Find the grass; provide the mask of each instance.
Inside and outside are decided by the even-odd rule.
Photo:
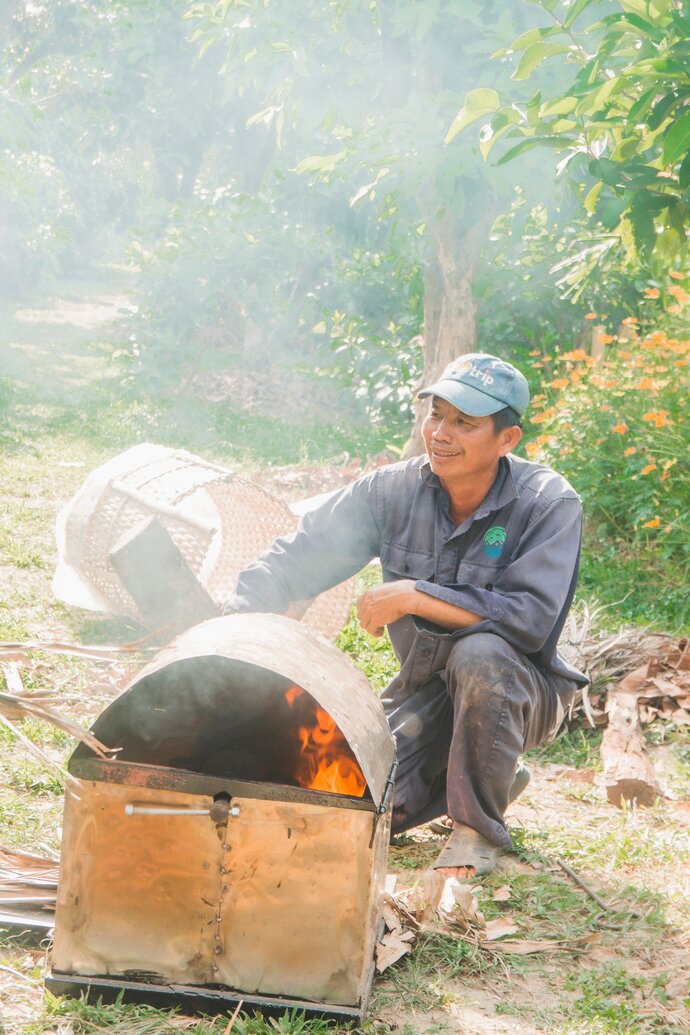
[[[685,814],[668,803],[621,812],[606,803],[598,783],[600,734],[573,722],[554,743],[528,754],[534,780],[509,816],[517,854],[503,858],[498,872],[474,883],[485,918],[510,917],[519,925],[520,938],[573,942],[585,935],[597,936],[587,949],[519,957],[484,951],[467,941],[431,930],[419,937],[412,952],[377,980],[363,1035],[436,1035],[468,1029],[480,1035],[542,1035],[679,1035],[690,1027],[690,1004],[677,979],[686,966],[690,926],[687,879],[690,850]],[[126,642],[138,634],[133,624],[68,608],[54,599],[50,584],[57,556],[52,530],[56,513],[95,466],[135,442],[150,440],[188,448],[208,458],[250,472],[253,466],[319,462],[341,454],[372,455],[390,440],[390,434],[338,423],[307,428],[206,406],[178,397],[156,402],[134,392],[113,394],[112,380],[85,381],[66,406],[49,384],[30,393],[15,380],[0,377],[0,566],[4,578],[0,603],[0,640],[59,639],[93,643]],[[7,1035],[172,1035],[225,1035],[229,1017],[194,1018],[141,1006],[90,1004],[43,995],[44,945],[0,930],[0,982]],[[60,779],[26,752],[11,733],[0,726],[0,843],[51,854],[59,849],[62,802]],[[35,651],[20,669],[25,688],[55,691],[60,711],[88,725],[124,684],[125,668]],[[338,642],[379,693],[397,667],[388,638],[374,639],[362,632],[353,615]],[[402,887],[416,881],[438,852],[440,840],[423,829],[394,839],[388,865]],[[242,1014],[235,1023],[232,1035],[324,1035],[348,1030],[292,1012],[273,1020]],[[650,741],[667,746],[677,768],[676,787],[690,787],[690,750],[687,732],[666,722],[650,728]],[[21,724],[23,733],[63,764],[75,741],[34,718]],[[609,565],[585,562],[584,590],[603,602],[620,592]],[[611,907],[606,912],[560,869],[556,859],[565,859]],[[654,605],[654,586],[639,586],[655,622],[671,614],[669,601]],[[373,565],[357,579],[357,593],[381,577]],[[562,774],[575,769],[592,775],[586,784],[573,784]],[[629,619],[627,607],[610,611],[612,621]],[[623,573],[628,582],[644,580],[631,565]],[[106,350],[100,339],[92,348],[100,362]],[[494,899],[497,890],[508,888],[506,900]],[[88,354],[88,338],[79,346]]]

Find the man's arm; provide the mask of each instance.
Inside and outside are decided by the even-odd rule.
[[[376,471],[329,497],[319,507],[303,516],[294,534],[278,539],[256,560],[240,573],[234,595],[228,602],[223,611],[291,613],[289,609],[294,602],[308,600],[348,578],[366,565],[379,551],[380,538],[376,510]]]
[[[382,636],[385,626],[406,615],[413,615],[424,619],[445,629],[453,631],[477,624],[483,620],[480,616],[464,608],[429,595],[417,589],[414,580],[398,580],[374,587],[368,590],[359,597],[357,603],[358,618],[363,628],[372,636]]]

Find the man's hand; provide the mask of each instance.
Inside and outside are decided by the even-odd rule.
[[[455,630],[469,627],[482,621],[482,617],[472,612],[438,599],[416,589],[414,580],[398,580],[378,585],[362,594],[357,601],[358,618],[363,628],[371,635],[377,637],[382,635],[386,626],[406,615],[415,615],[448,630]]]
[[[385,626],[390,624],[405,615],[413,613],[414,601],[417,595],[414,580],[397,580],[376,586],[364,592],[357,600],[357,613],[361,626],[372,636],[379,637],[383,634]]]

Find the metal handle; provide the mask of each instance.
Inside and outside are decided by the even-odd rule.
[[[211,810],[206,808],[200,809],[158,805],[149,805],[133,803],[127,803],[124,807],[124,811],[126,816],[141,815],[209,816]],[[238,817],[241,811],[239,805],[235,804],[230,806],[228,811],[228,815],[234,817]]]

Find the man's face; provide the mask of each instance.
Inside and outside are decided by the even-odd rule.
[[[518,428],[508,428],[496,434],[491,416],[475,417],[464,413],[448,402],[434,396],[429,414],[422,425],[422,432],[432,471],[445,482],[462,481],[495,472],[500,457],[510,452],[521,436]]]

